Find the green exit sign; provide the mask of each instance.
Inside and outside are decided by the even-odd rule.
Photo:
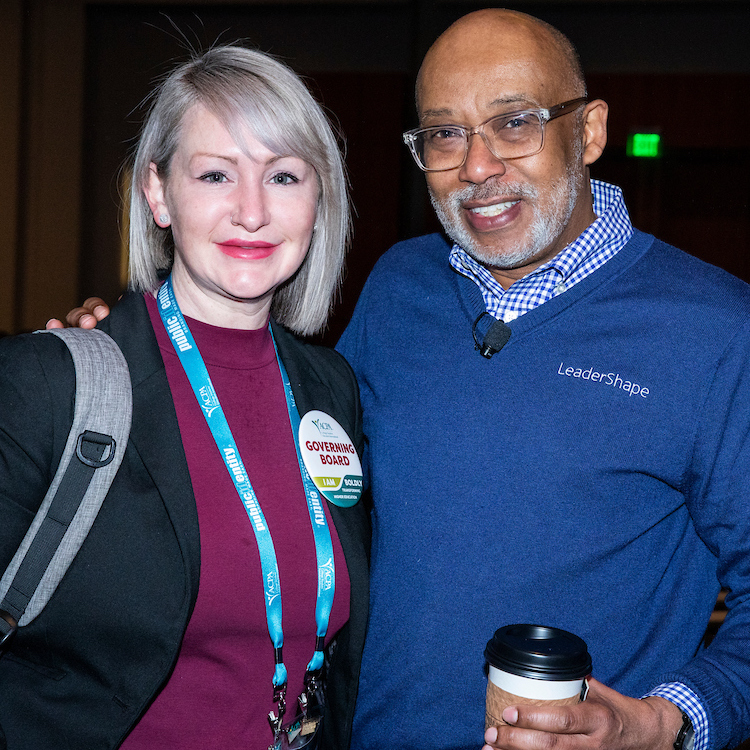
[[[661,156],[661,138],[659,134],[655,133],[635,133],[628,136],[626,147],[626,155],[630,157],[649,158],[656,158]]]

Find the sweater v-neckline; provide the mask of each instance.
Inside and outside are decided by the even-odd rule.
[[[527,333],[534,330],[584,298],[592,291],[621,273],[640,259],[654,243],[654,237],[634,229],[634,234],[628,242],[617,254],[570,289],[507,323],[512,332],[509,345]],[[454,272],[458,298],[465,314],[471,325],[486,309],[481,291],[475,282],[457,272]]]

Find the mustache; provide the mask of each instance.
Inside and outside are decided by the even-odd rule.
[[[533,200],[538,198],[539,192],[537,188],[527,183],[502,181],[495,179],[491,179],[482,184],[472,184],[451,193],[447,199],[452,205],[458,207],[465,202],[475,200],[487,200],[498,197],[508,200],[524,199]]]

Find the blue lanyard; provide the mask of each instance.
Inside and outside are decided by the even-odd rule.
[[[157,299],[161,318],[204,415],[209,428],[252,525],[260,554],[268,629],[274,647],[275,665],[273,684],[274,688],[282,688],[287,683],[287,672],[282,656],[283,636],[280,579],[274,544],[259,502],[252,486],[205,364],[175,298],[170,277],[161,287]],[[307,666],[307,672],[315,672],[323,666],[323,648],[335,592],[335,574],[332,541],[321,498],[304,465],[297,438],[295,445],[315,541],[318,576],[316,604],[316,641],[314,654]],[[289,379],[274,340],[274,346],[283,383],[293,437],[299,434],[300,418]]]

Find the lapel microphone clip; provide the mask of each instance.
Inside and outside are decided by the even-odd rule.
[[[472,333],[475,343],[475,347],[483,357],[489,359],[503,348],[510,338],[512,330],[501,320],[494,319],[489,313],[485,311],[478,316],[472,327]],[[484,334],[480,342],[478,335],[482,333],[476,329],[478,325],[484,316],[490,317],[493,321]]]

